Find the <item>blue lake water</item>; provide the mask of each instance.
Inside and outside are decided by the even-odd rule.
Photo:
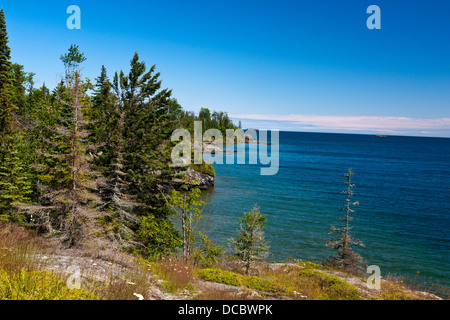
[[[279,160],[281,165],[276,176],[261,176],[259,165],[215,165],[216,175],[216,189],[203,194],[208,203],[204,212],[207,232],[217,243],[227,246],[229,238],[236,235],[238,219],[257,203],[263,213],[268,216],[266,237],[271,246],[271,260],[296,259],[322,261],[334,254],[334,250],[325,246],[323,242],[329,238],[330,225],[341,225],[339,207],[345,202],[345,195],[341,193],[345,188],[344,174],[351,167],[354,172],[355,195],[352,200],[360,202],[354,215],[352,235],[366,244],[364,248],[354,247],[370,265],[379,265],[382,275],[393,273],[415,276],[420,270],[420,276],[450,287],[450,139],[392,136],[385,138],[367,135],[280,132]],[[237,150],[243,152],[256,152],[257,145],[238,145]]]

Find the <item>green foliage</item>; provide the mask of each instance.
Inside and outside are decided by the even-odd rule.
[[[165,191],[161,192],[160,186],[171,187],[175,170],[170,166],[172,145],[170,139],[176,123],[176,116],[169,113],[171,92],[167,89],[161,89],[160,73],[155,73],[156,65],[147,70],[146,64],[139,60],[139,55],[136,53],[131,61],[130,70],[127,76],[124,72],[116,73],[113,82],[114,96],[111,103],[114,105],[114,109],[109,108],[113,114],[114,122],[106,127],[112,133],[110,147],[106,156],[104,165],[110,173],[109,189],[114,191],[114,195],[126,203],[133,205],[126,208],[119,203],[115,203],[115,210],[120,214],[126,216],[132,215],[143,216],[152,214],[158,219],[168,218],[169,214],[164,197]],[[110,118],[106,113],[103,118]]]
[[[289,265],[273,270],[265,272],[264,276],[277,283],[281,286],[286,289],[286,293],[295,299],[324,300],[358,300],[361,298],[358,290],[354,286],[343,280],[316,269],[316,267],[323,268],[313,263],[306,262],[302,265],[297,264],[298,266]]]
[[[25,217],[18,212],[17,208],[25,203],[29,203],[32,191],[31,180],[31,176],[26,170],[17,150],[14,150],[5,154],[2,162],[0,162],[0,215],[9,216],[8,220],[22,223],[25,221]]]
[[[152,260],[159,260],[166,256],[172,255],[183,244],[178,233],[171,222],[165,219],[159,221],[152,215],[140,217],[139,229],[137,231],[137,235],[141,243],[145,246],[144,250],[139,250],[139,252],[149,259]]]
[[[23,269],[19,272],[12,272],[1,269],[0,272],[0,300],[100,300],[97,296],[91,293],[76,289],[70,290],[67,286],[65,281],[53,274],[44,272],[37,270],[27,270]]]
[[[65,67],[66,71],[66,77],[69,82],[74,79],[74,73],[78,66],[85,61],[86,61],[86,58],[83,53],[79,51],[79,47],[76,45],[71,45],[68,51],[65,55],[61,55],[60,59],[63,63]]]
[[[168,203],[172,210],[180,219],[182,232],[183,254],[184,263],[186,262],[191,258],[192,250],[196,240],[194,229],[198,222],[202,220],[202,211],[201,207],[204,205],[204,201],[199,200],[201,193],[200,189],[195,188],[189,191],[181,192],[172,189],[172,191],[170,199]],[[187,191],[188,187],[183,186]]]
[[[0,12],[0,218],[26,224],[46,234],[57,236],[71,246],[79,244],[90,235],[101,236],[116,240],[123,248],[136,247],[137,251],[149,256],[156,256],[170,253],[179,246],[179,236],[170,219],[172,212],[166,202],[177,170],[171,167],[172,133],[176,128],[193,126],[195,115],[184,111],[169,89],[163,89],[160,75],[155,66],[148,68],[136,52],[131,61],[129,72],[116,72],[111,82],[104,66],[93,87],[89,79],[81,78],[79,67],[87,59],[77,45],[71,45],[67,52],[60,57],[65,69],[65,78],[51,91],[44,85],[40,88],[34,88],[34,74],[26,72],[21,65],[11,63],[11,53],[3,8]],[[233,126],[226,113],[202,112],[202,119],[210,126],[220,125],[222,129]],[[200,221],[201,213],[188,209],[185,229],[188,246],[195,244],[194,221]],[[205,238],[200,237],[201,256],[208,260],[213,257],[215,252]],[[204,163],[197,169],[208,174],[214,175],[213,167]],[[199,192],[195,191],[192,196],[198,196]],[[190,205],[195,206],[193,198]]]
[[[308,261],[303,261],[305,262],[299,262],[295,264],[299,266],[300,266],[306,269],[310,269],[323,270],[325,269],[325,267],[321,265]]]
[[[358,290],[353,286],[345,281],[338,278],[313,269],[304,269],[300,271],[299,270],[298,275],[299,281],[306,281],[311,283],[315,286],[319,288],[320,295],[316,299],[325,300],[356,300],[360,299],[360,295]]]
[[[208,164],[204,159],[202,163],[203,164],[190,164],[190,167],[196,171],[199,172],[215,177],[215,172],[213,164]]]
[[[259,290],[259,291],[278,294],[284,294],[286,293],[285,289],[278,285],[278,284],[271,281],[254,276],[248,276],[235,273],[230,271],[226,271],[218,269],[210,269],[202,269],[197,271],[197,274],[200,279],[207,281],[215,282],[233,286],[242,287],[242,286],[251,289]]]
[[[0,11],[0,89],[3,90],[5,85],[9,84],[10,80],[10,69],[11,61],[10,63],[11,55],[11,51],[8,45],[9,40],[8,37],[6,26],[5,16],[3,8]]]
[[[260,213],[259,207],[255,205],[251,212],[247,213],[244,213],[243,217],[239,220],[240,226],[240,232],[237,237],[230,240],[234,246],[236,254],[244,263],[246,275],[248,274],[254,262],[263,260],[267,257],[269,249],[268,244],[264,238],[264,231],[267,216]]]
[[[35,139],[41,143],[30,144],[35,147],[36,156],[32,165],[39,180],[38,188],[42,194],[40,206],[35,206],[36,225],[45,229],[49,233],[58,232],[61,236],[61,240],[72,246],[80,244],[86,233],[86,226],[85,221],[90,220],[96,216],[95,206],[98,199],[95,194],[97,192],[95,180],[98,175],[92,168],[91,154],[96,152],[96,148],[87,138],[90,134],[86,119],[86,113],[90,106],[90,100],[86,93],[90,85],[82,80],[78,70],[72,70],[71,79],[67,79],[67,86],[61,81],[52,93],[53,100],[49,101],[49,105],[45,104],[41,114],[38,118],[39,126],[29,129],[37,133]]]
[[[202,220],[201,212],[201,208],[204,204],[205,201],[199,200],[201,194],[201,190],[197,188],[193,188],[192,190],[183,192],[179,192],[173,189],[170,198],[170,203],[176,211],[184,211],[184,213],[190,216],[190,222],[192,222],[194,218],[198,220]],[[183,187],[187,190],[186,186]]]
[[[30,95],[33,90],[34,83],[34,79],[35,73],[25,72],[23,66],[16,63],[12,63],[10,68],[11,76],[11,86],[10,88],[12,96],[12,103],[16,108],[16,113],[22,117],[26,117],[27,113],[31,111],[30,108]]]
[[[177,111],[177,117],[180,127],[184,128],[188,130],[193,134],[194,132],[194,125],[195,121],[202,121],[202,133],[204,133],[210,129],[217,129],[221,131],[223,136],[226,137],[226,130],[229,129],[235,130],[238,129],[236,125],[233,124],[227,113],[215,111],[211,112],[208,108],[201,108],[201,109],[197,117],[194,112]],[[174,108],[179,103],[175,100],[173,104]]]
[[[199,200],[201,193],[200,189],[194,188],[188,191],[188,187],[184,184],[183,188],[187,191],[179,192],[173,189],[168,204],[172,211],[179,217],[181,224],[183,252],[183,260],[185,263],[192,259],[197,264],[209,266],[214,265],[222,254],[222,247],[214,245],[213,241],[205,235],[202,231],[198,231],[199,242],[196,236],[196,229],[199,222],[203,219],[202,212],[205,201]]]
[[[21,204],[29,202],[32,191],[30,175],[26,169],[23,158],[26,153],[22,148],[23,140],[18,129],[19,125],[15,115],[18,109],[16,104],[24,99],[24,90],[21,90],[22,83],[26,80],[23,74],[21,66],[11,64],[10,60],[11,56],[4,12],[1,8],[0,15],[0,216],[2,220],[8,220],[22,223],[26,218],[16,210]]]
[[[11,80],[11,51],[8,45],[9,42],[4,12],[3,7],[0,12],[0,158],[7,144],[9,136],[13,128],[14,123],[13,114],[16,108],[12,103]]]
[[[205,267],[211,267],[217,264],[219,257],[221,257],[223,253],[222,250],[224,246],[216,245],[214,244],[213,240],[208,237],[201,231],[198,232],[200,239],[200,245],[195,249],[193,257],[196,264]]]
[[[350,168],[345,175],[347,188],[343,193],[346,194],[346,203],[339,210],[345,212],[345,216],[340,220],[344,222],[344,224],[340,229],[332,225],[330,233],[335,233],[338,235],[333,239],[326,241],[326,245],[337,250],[337,255],[331,259],[331,264],[341,267],[347,271],[356,273],[361,270],[360,264],[363,260],[361,256],[351,248],[353,245],[364,246],[362,242],[356,239],[353,239],[350,233],[351,228],[350,225],[350,221],[354,219],[349,215],[354,212],[353,207],[359,205],[359,202],[352,202],[354,184],[352,184],[351,179],[354,173]]]

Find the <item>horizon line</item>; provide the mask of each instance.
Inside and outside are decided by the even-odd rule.
[[[427,137],[446,138],[450,138],[450,117],[432,118],[416,118],[400,116],[380,116],[348,115],[326,115],[278,114],[231,114],[230,118],[238,120],[246,127],[262,127],[276,129],[281,131],[298,132],[334,133],[345,134],[382,135],[395,136]]]

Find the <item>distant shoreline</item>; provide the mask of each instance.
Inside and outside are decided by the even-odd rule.
[[[375,133],[354,133],[332,132],[328,132],[298,131],[286,130],[282,130],[276,129],[281,133],[294,133],[315,134],[326,134],[343,135],[347,135],[368,136],[384,136],[384,135],[380,135]],[[402,135],[388,134],[390,135],[385,135],[386,137],[391,137],[412,138],[423,138],[442,139],[450,139],[450,137],[432,136],[428,136],[406,135]],[[251,129],[250,130],[254,130],[257,132],[261,130],[262,129]],[[249,130],[249,129],[243,129],[245,130]]]

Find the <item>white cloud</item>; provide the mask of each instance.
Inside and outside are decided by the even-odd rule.
[[[406,135],[412,135],[443,136],[450,137],[450,118],[428,119],[401,117],[369,116],[349,116],[327,115],[302,115],[298,114],[282,115],[241,114],[231,115],[232,118],[249,121],[253,124],[257,122],[263,122],[266,127],[269,121],[271,127],[278,125],[280,130],[287,128],[291,130],[320,131],[352,132],[367,133],[373,132],[380,133]]]

